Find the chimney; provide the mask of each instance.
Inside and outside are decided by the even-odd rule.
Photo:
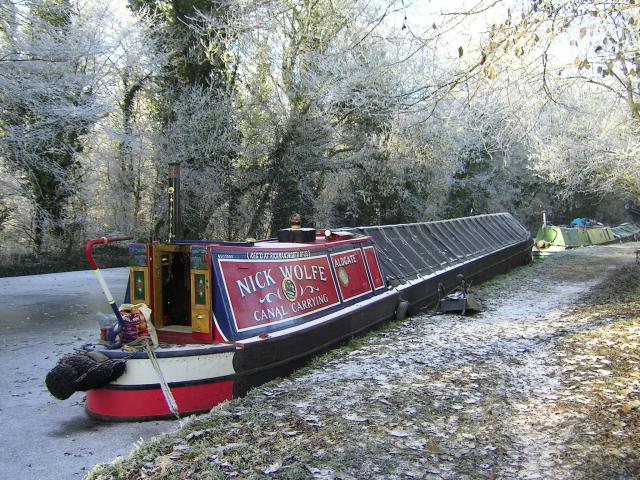
[[[169,209],[169,229],[168,242],[170,243],[175,240],[182,238],[183,234],[182,225],[182,216],[180,200],[180,163],[168,163],[168,169],[169,185],[168,189]]]

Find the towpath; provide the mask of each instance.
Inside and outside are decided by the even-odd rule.
[[[311,366],[286,379],[274,381],[189,422],[181,431],[143,445],[131,458],[94,469],[91,478],[185,478],[360,479],[525,479],[638,478],[640,474],[640,272],[633,253],[638,243],[576,249],[505,275],[474,290],[486,303],[487,311],[472,317],[423,314],[386,327],[314,361]]]

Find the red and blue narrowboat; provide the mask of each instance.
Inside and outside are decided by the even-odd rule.
[[[96,365],[110,365],[109,375],[98,383],[75,379],[76,389],[87,390],[86,409],[90,416],[113,420],[141,420],[208,411],[220,402],[242,395],[251,387],[292,371],[315,355],[381,323],[436,304],[440,284],[451,289],[460,273],[469,281],[479,282],[531,261],[531,235],[511,214],[500,213],[433,222],[353,228],[319,233],[296,223],[278,232],[278,238],[252,242],[196,241],[173,240],[169,242],[133,243],[129,245],[129,282],[125,303],[142,306],[151,330],[157,335],[157,342],[147,341],[145,349],[113,348],[98,343],[85,346]],[[100,278],[91,254],[91,247],[115,240],[108,237],[90,241],[86,251]],[[115,312],[119,312],[105,284],[101,282]]]

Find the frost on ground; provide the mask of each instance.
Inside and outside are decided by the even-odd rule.
[[[324,479],[524,479],[637,478],[640,474],[640,266],[634,264],[633,251],[637,244],[577,249],[518,270],[474,289],[484,301],[487,311],[472,317],[427,314],[392,324],[314,361],[312,365],[290,377],[253,390],[247,397],[218,406],[208,415],[187,420],[179,433],[165,436],[143,445],[128,458],[94,468],[89,478],[223,478]]]

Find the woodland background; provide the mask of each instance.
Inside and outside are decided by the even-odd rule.
[[[330,227],[411,222],[509,210],[535,233],[544,209],[556,224],[580,215],[611,223],[640,219],[640,9],[635,0],[422,1],[400,0],[139,0],[100,2],[93,0],[0,0],[0,261],[7,263],[22,257],[65,257],[79,250],[88,237],[117,232],[143,239],[167,239],[167,164],[181,162],[185,239],[227,239],[262,238],[287,225],[291,212],[301,213],[305,226]]]

